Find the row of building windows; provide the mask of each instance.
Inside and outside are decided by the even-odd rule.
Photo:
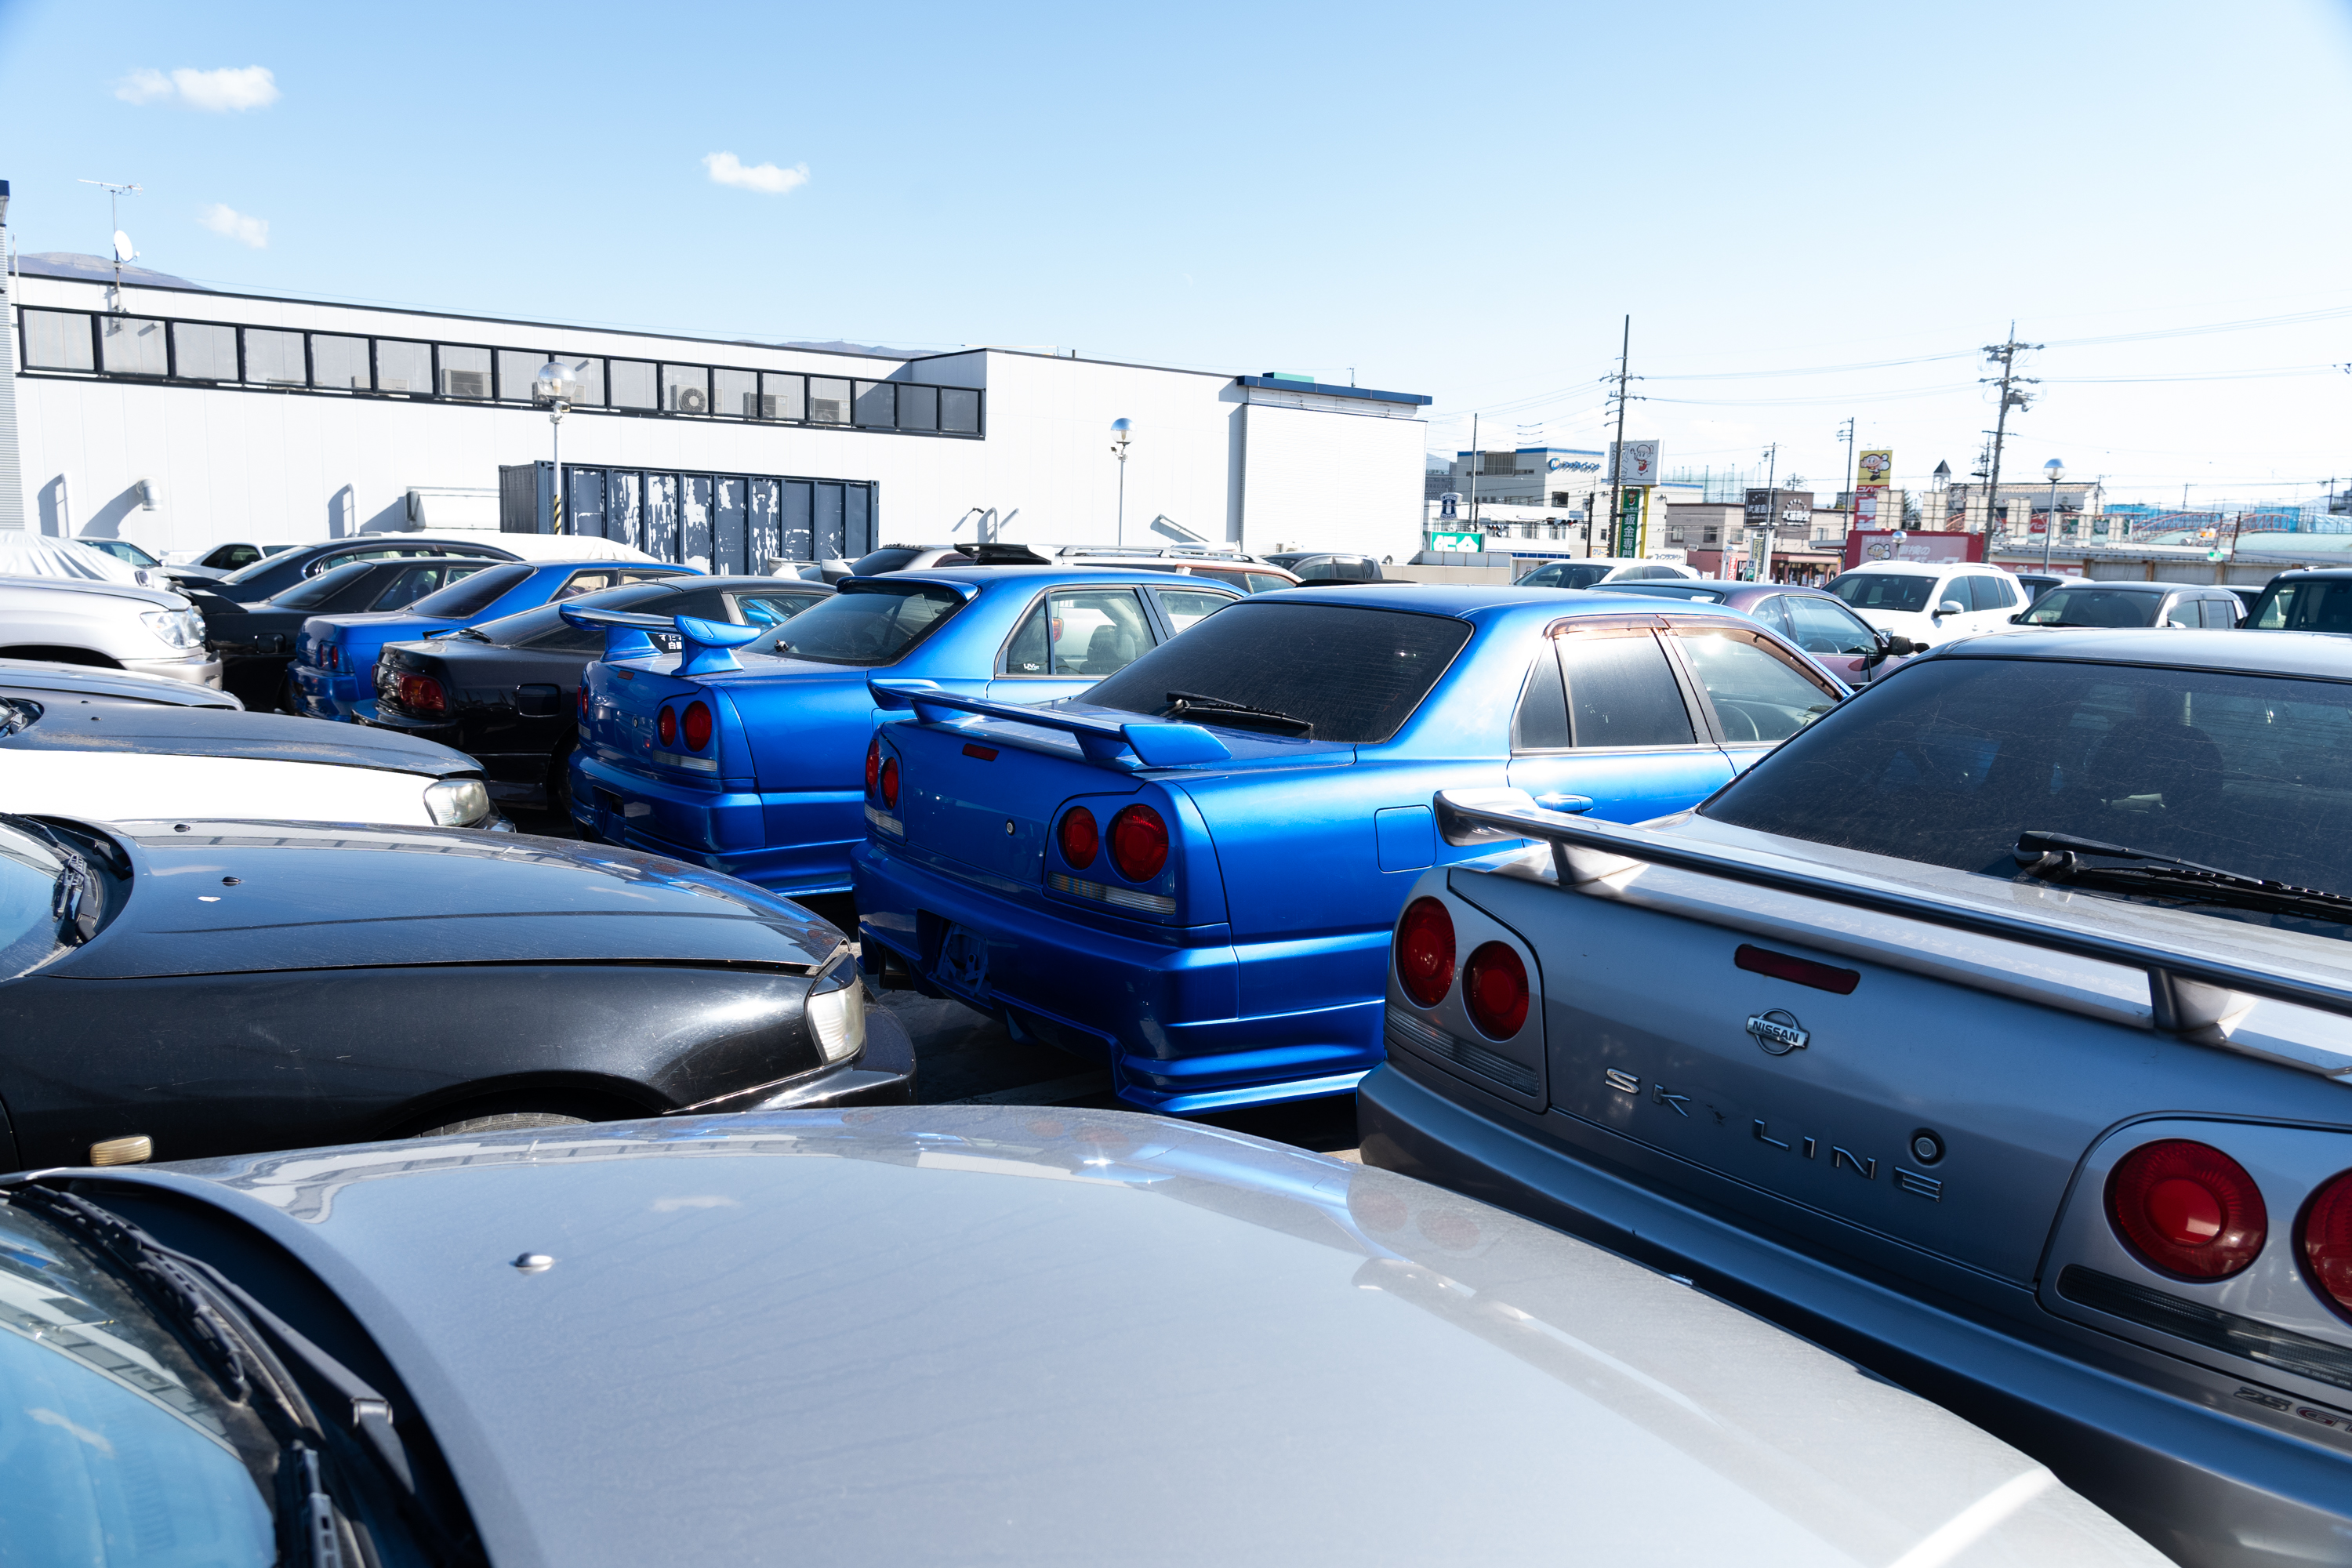
[[[282,387],[528,405],[547,353],[94,313],[28,309],[22,310],[22,363],[26,369],[93,373],[222,384]],[[580,385],[574,407],[969,436],[982,435],[982,392],[973,389],[614,358],[557,355]]]

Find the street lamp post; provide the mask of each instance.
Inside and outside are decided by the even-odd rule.
[[[553,532],[569,532],[563,503],[564,492],[560,455],[560,424],[581,390],[578,382],[567,366],[552,355],[541,369],[532,382],[533,401],[548,408],[551,432],[551,505],[555,514]]]
[[[2043,465],[2050,485],[2050,508],[2045,531],[2044,548],[2042,565],[2045,574],[2049,571],[2052,548],[2058,523],[2058,485],[2063,475],[2064,469],[2061,460],[2053,458]]]
[[[1124,469],[1128,456],[1128,447],[1133,427],[1133,421],[1126,416],[1113,420],[1111,426],[1114,441],[1111,448],[1118,462],[1118,491],[1117,542],[1123,547],[1124,540],[1123,512],[1124,503]]]

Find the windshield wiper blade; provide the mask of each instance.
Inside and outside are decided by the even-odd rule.
[[[33,817],[6,813],[6,821],[40,837],[60,858],[60,868],[53,888],[52,918],[58,922],[58,941],[68,945],[80,945],[96,935],[103,915],[104,887],[82,854],[47,825]]]
[[[2213,902],[2340,921],[2352,914],[2352,896],[2302,887],[2217,868],[2169,855],[2053,832],[2028,830],[2020,834],[2014,857],[2027,875],[2061,882],[2094,882],[2126,889],[2145,889]],[[2133,866],[2090,866],[2081,860],[2084,856],[2141,862]]]
[[[1226,722],[1258,721],[1290,729],[1302,735],[1312,735],[1314,721],[1267,708],[1191,692],[1171,691],[1164,694],[1171,706],[1170,717],[1180,718],[1195,709],[1219,716]]]
[[[21,731],[34,721],[39,710],[27,704],[0,698],[0,737],[13,735]]]

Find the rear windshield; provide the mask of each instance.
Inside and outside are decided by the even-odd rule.
[[[351,563],[331,570],[284,591],[267,602],[274,607],[301,609],[319,605],[367,575],[377,563]]]
[[[1387,741],[1414,711],[1471,635],[1469,624],[1416,613],[1255,599],[1237,602],[1097,684],[1080,699],[1092,705],[1157,716],[1169,712],[1171,691],[1265,709],[1311,722],[1314,740],[1368,743]],[[1214,722],[1195,709],[1191,721]]]
[[[852,583],[748,645],[748,650],[837,664],[870,666],[894,662],[961,607],[962,596],[944,586],[917,583],[896,584]]]
[[[223,585],[242,585],[278,567],[289,564],[274,559],[269,554],[226,574],[218,580]]]
[[[429,616],[464,616],[478,613],[527,580],[535,569],[525,563],[509,563],[479,572],[416,601],[408,607],[409,613]]]
[[[1911,665],[1801,732],[1700,809],[1711,819],[1822,844],[2006,878],[2018,873],[2011,851],[2025,830],[2053,831],[2326,891],[2352,892],[2352,683],[2045,660],[1938,658]]]
[[[2274,584],[2260,603],[2256,615],[2244,624],[2254,629],[2293,629],[2331,633],[2352,633],[2352,580],[2316,578]]]
[[[1849,573],[1831,582],[1828,589],[1852,608],[1895,612],[1918,613],[1927,609],[1929,594],[1939,579],[1929,575],[1884,573]]]
[[[1520,585],[1576,589],[1589,588],[1603,580],[1614,567],[1614,563],[1555,564],[1538,568],[1520,580]]]
[[[553,651],[601,652],[606,642],[604,629],[575,627],[561,619],[561,605],[550,605],[482,623],[472,630],[488,640],[504,646]],[[662,584],[643,582],[579,595],[562,602],[563,605],[577,607],[628,608],[675,596],[673,590]]]
[[[2163,593],[2084,586],[2065,586],[2046,591],[2024,615],[2022,624],[2099,627],[2132,627],[2151,626],[2164,597]]]
[[[901,570],[928,552],[924,550],[906,547],[884,547],[862,556],[852,565],[852,574],[857,575],[875,575]]]

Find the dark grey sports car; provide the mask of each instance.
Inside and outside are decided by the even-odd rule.
[[[461,830],[206,821],[115,824],[0,816],[0,1167],[232,1153],[404,1135],[464,1125],[550,1125],[673,1112],[904,1100],[912,1085],[912,1047],[887,1014],[868,1015],[849,946],[839,931],[787,901],[730,878],[632,851]]]

